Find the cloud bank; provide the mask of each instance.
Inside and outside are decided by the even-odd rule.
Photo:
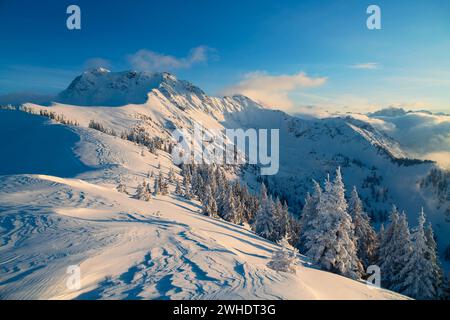
[[[384,131],[398,141],[405,150],[415,157],[423,159],[435,160],[439,165],[450,170],[450,116],[446,115],[435,114],[425,111],[411,111],[407,112],[402,109],[394,108],[390,108],[365,116],[359,115],[359,118],[363,117],[363,120],[369,122],[375,127]]]
[[[266,106],[274,107],[286,110],[294,107],[294,103],[289,97],[289,93],[301,88],[308,88],[321,86],[326,83],[327,78],[323,77],[314,78],[307,76],[303,71],[292,75],[270,75],[265,72],[259,71],[258,71],[245,74],[243,78],[238,84],[230,86],[221,91],[221,94],[225,95],[242,94],[251,98]]]
[[[128,62],[134,70],[147,71],[153,72],[158,71],[169,71],[177,69],[185,69],[197,64],[206,62],[212,58],[214,58],[215,50],[206,46],[199,46],[191,49],[186,57],[179,58],[171,55],[168,55],[145,49],[142,49],[133,54],[132,54],[127,57]]]

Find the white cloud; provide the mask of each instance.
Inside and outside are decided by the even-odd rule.
[[[169,55],[167,55],[150,50],[142,49],[133,54],[128,56],[127,59],[133,69],[143,71],[168,71],[178,69],[189,68],[196,64],[208,61],[211,57],[214,57],[215,50],[206,46],[199,46],[191,49],[188,55],[180,58]]]
[[[349,67],[356,69],[373,70],[378,69],[380,66],[380,64],[375,62],[366,62],[368,63],[364,63],[354,64]]]
[[[450,170],[450,152],[443,151],[441,152],[433,152],[426,154],[426,158],[430,160],[432,160],[436,162],[443,168]]]
[[[294,95],[295,100],[301,102],[291,112],[299,116],[306,113],[309,116],[314,116],[318,118],[329,117],[342,114],[358,112],[359,113],[365,113],[371,111],[375,111],[379,109],[379,105],[374,104],[367,98],[351,94],[339,94],[324,96],[301,92]]]
[[[399,142],[405,151],[409,152],[412,156],[423,159],[427,159],[436,161],[443,167],[450,168],[450,116],[433,114],[425,112],[416,111],[414,112],[405,112],[390,116],[388,112],[386,116],[373,116],[369,117],[361,115],[358,117],[370,123],[375,127],[383,130]]]
[[[258,71],[245,74],[243,79],[237,84],[226,88],[220,93],[224,95],[243,94],[263,104],[264,105],[284,109],[289,109],[295,106],[289,97],[289,93],[301,88],[317,87],[326,83],[327,78],[323,77],[314,78],[307,76],[303,71],[292,75],[270,75],[265,72],[259,71]]]

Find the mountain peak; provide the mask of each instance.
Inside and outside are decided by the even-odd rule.
[[[58,95],[57,101],[62,103],[85,106],[118,106],[130,104],[142,104],[146,102],[148,98],[148,94],[154,89],[160,89],[164,87],[166,91],[171,88],[179,92],[189,92],[200,93],[202,91],[186,81],[178,80],[176,76],[167,72],[157,73],[134,71],[111,72],[110,70],[103,68],[94,68],[86,71],[75,78],[67,88]]]

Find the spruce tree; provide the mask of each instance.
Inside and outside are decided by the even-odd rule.
[[[412,250],[405,265],[399,273],[398,278],[403,281],[396,284],[393,288],[394,290],[411,297],[422,300],[435,298],[437,293],[433,279],[434,279],[433,268],[431,261],[427,257],[429,253],[429,247],[427,246],[424,226],[425,220],[423,209],[419,216],[419,225],[412,235]]]
[[[314,190],[312,196],[308,193],[305,200],[305,205],[304,205],[299,223],[299,241],[298,246],[302,252],[306,252],[307,248],[305,247],[307,242],[313,241],[312,237],[315,233],[313,221],[317,218],[317,210],[322,190],[319,184],[313,179]]]
[[[226,212],[226,201],[229,185],[228,181],[225,179],[220,168],[221,167],[217,167],[215,174],[216,175],[217,189],[217,194],[216,201],[218,206],[218,210],[221,217],[224,218],[224,216]]]
[[[340,171],[338,167],[333,184],[327,177],[324,190],[320,198],[317,216],[312,220],[309,240],[306,244],[307,250],[307,255],[319,264],[324,269],[355,279],[361,278],[362,270],[362,266],[357,256],[357,251],[354,239],[354,231],[351,217],[347,212],[347,203],[345,199],[345,190]]]
[[[173,168],[170,168],[168,175],[168,181],[169,183],[173,183],[175,180],[175,174]]]
[[[450,273],[443,279],[442,292],[442,299],[446,300],[450,300]]]
[[[275,222],[274,211],[275,210],[273,201],[267,194],[267,190],[263,182],[261,186],[260,201],[260,205],[256,215],[255,221],[253,226],[255,233],[269,240],[274,241],[277,237],[275,226]]]
[[[190,199],[193,197],[191,186],[191,177],[189,171],[186,171],[183,176],[183,183],[184,193],[184,197],[189,200]]]
[[[155,177],[154,182],[153,194],[156,196],[157,195],[161,193],[160,185],[160,181],[158,177]]]
[[[289,212],[289,208],[286,202],[283,202],[281,209],[281,214],[279,218],[278,222],[280,225],[280,239],[281,239],[283,235],[287,237],[289,242],[293,245],[294,245],[298,242],[297,234],[294,235],[291,223],[292,222],[291,218],[291,214]]]
[[[377,235],[371,225],[369,216],[364,212],[362,202],[359,197],[355,186],[352,191],[351,197],[349,203],[349,213],[352,217],[355,229],[355,240],[356,240],[358,256],[365,269],[374,262],[376,261],[376,255],[378,246],[378,242]]]
[[[380,245],[379,258],[379,263],[381,271],[382,283],[383,287],[396,291],[399,291],[405,279],[400,276],[401,269],[402,270],[411,256],[412,248],[409,229],[405,213],[400,215],[394,205],[390,217],[390,224],[383,234],[382,241]]]
[[[234,223],[236,223],[236,204],[234,195],[231,186],[230,186],[224,191],[225,193],[225,197],[223,203],[223,214],[222,216],[224,220]]]
[[[149,201],[151,197],[152,192],[151,190],[150,183],[145,183],[145,191],[146,199],[149,199],[146,201]]]
[[[214,218],[219,218],[217,210],[217,204],[214,198],[213,198],[211,189],[209,185],[206,185],[202,205],[203,203],[203,214]]]
[[[427,260],[429,260],[432,266],[433,272],[433,282],[436,294],[436,298],[440,298],[442,295],[442,290],[443,282],[444,278],[443,273],[437,254],[437,244],[434,238],[434,234],[431,223],[429,223],[425,230],[426,244],[427,242],[428,252],[426,256]],[[422,210],[423,212],[423,207]]]
[[[179,179],[176,179],[175,182],[175,194],[179,196],[183,196],[184,195],[183,192]]]
[[[282,204],[278,196],[275,200],[274,203],[274,212],[275,228],[274,232],[275,236],[275,241],[278,241],[286,235],[286,221],[287,217],[284,216],[284,213]]]

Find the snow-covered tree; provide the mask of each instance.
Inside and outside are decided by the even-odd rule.
[[[315,225],[311,224],[317,215],[317,210],[321,195],[322,191],[320,185],[313,179],[314,189],[312,196],[308,193],[305,200],[305,204],[303,207],[301,217],[299,223],[299,241],[298,246],[304,253],[306,250],[305,244],[310,241],[312,241],[311,237],[316,233],[313,229]]]
[[[227,186],[229,187],[225,191],[224,189],[225,197],[223,203],[223,208],[222,218],[226,220],[227,221],[234,223],[240,223],[241,221],[240,217],[238,217],[237,213],[236,204],[236,200],[231,186]]]
[[[442,297],[442,290],[443,282],[444,278],[443,273],[437,254],[437,244],[434,237],[434,233],[430,222],[425,229],[425,234],[427,246],[429,251],[426,257],[430,262],[432,266],[433,272],[433,282],[436,294],[436,298]]]
[[[289,238],[285,235],[278,243],[280,247],[277,251],[274,252],[271,259],[268,264],[269,267],[275,270],[279,271],[292,273],[296,273],[296,266],[299,262],[298,255],[298,250],[289,243]]]
[[[280,214],[278,218],[278,222],[280,226],[279,231],[280,239],[283,234],[289,239],[289,243],[294,244],[297,242],[297,235],[292,235],[291,217],[291,215],[289,212],[289,208],[286,202],[283,202],[281,209]],[[294,243],[292,237],[296,237],[295,241]]]
[[[175,179],[175,174],[173,168],[170,168],[168,175],[168,181],[169,183],[173,183]]]
[[[260,204],[255,220],[253,228],[254,228],[255,233],[271,241],[275,241],[277,237],[276,229],[274,212],[275,210],[273,200],[267,194],[267,190],[264,184],[262,184],[261,187]]]
[[[398,276],[402,281],[393,286],[394,290],[416,299],[421,299],[423,300],[436,298],[437,294],[434,281],[433,266],[431,262],[428,258],[429,252],[429,248],[426,242],[425,230],[424,228],[425,218],[423,208],[419,216],[419,225],[412,235],[412,250],[409,257],[405,265],[400,272]]]
[[[142,184],[139,184],[136,191],[135,198],[140,200],[149,201],[151,198],[151,194],[149,191],[148,186],[146,181],[143,181]]]
[[[353,220],[354,226],[355,240],[356,240],[358,256],[365,269],[374,262],[376,261],[376,257],[378,246],[378,240],[377,235],[371,225],[369,216],[364,212],[362,203],[357,192],[356,187],[354,187],[349,202],[349,213]]]
[[[383,224],[382,222],[378,235],[378,241],[379,247],[384,240],[383,239],[385,232],[384,222]],[[378,260],[380,260],[379,257]]]
[[[148,183],[150,182],[146,183],[145,190],[146,188],[146,194],[149,200],[151,198],[151,194],[152,194],[150,183]]]
[[[325,185],[324,191],[321,195],[319,203],[317,216],[313,219],[311,224],[312,230],[309,237],[309,241],[306,244],[307,250],[307,255],[319,264],[324,269],[355,279],[361,278],[362,270],[362,266],[357,256],[353,226],[351,217],[347,212],[347,203],[345,199],[345,190],[341,175],[340,168],[338,168],[333,183],[327,178]]]
[[[379,256],[379,263],[381,271],[382,283],[383,287],[394,290],[400,288],[405,278],[401,278],[399,274],[406,264],[411,255],[412,248],[409,228],[405,214],[399,214],[396,207],[394,205],[390,217],[390,224],[384,232],[380,245]]]
[[[241,186],[240,199],[240,200],[242,207],[242,217],[243,221],[247,221],[248,222],[252,221],[254,215],[257,209],[256,210],[257,205],[254,200],[258,200],[256,196],[251,195],[246,185],[245,184]]]
[[[158,177],[155,177],[154,182],[153,193],[155,196],[161,193],[161,187],[160,176],[156,176]]]
[[[164,195],[168,195],[169,193],[169,186],[167,182],[167,181],[162,180],[164,181],[161,184],[161,194]]]
[[[234,223],[239,224],[240,224],[245,221],[244,220],[244,211],[245,211],[243,198],[242,189],[241,185],[237,182],[232,185],[233,199],[234,197],[235,206]]]
[[[191,177],[188,171],[184,176],[183,174],[183,180],[184,196],[187,199],[192,199],[193,195],[191,185]]]
[[[219,218],[217,210],[217,204],[213,196],[212,197],[212,192],[210,186],[206,184],[203,200],[202,202],[203,206],[203,214],[214,218]]]
[[[289,240],[290,236],[288,234],[290,230],[290,226],[289,211],[288,207],[286,203],[282,204],[279,198],[277,197],[274,203],[274,215],[276,228],[275,232],[277,240],[281,240],[284,236],[288,235]]]
[[[443,280],[442,291],[442,295],[441,293],[442,298],[446,300],[450,300],[450,272]]]
[[[158,183],[160,190],[161,194],[163,195],[167,195],[169,192],[169,187],[168,183],[164,178],[162,173],[160,170],[158,177],[157,176]]]
[[[192,179],[191,186],[193,194],[198,197],[199,201],[203,203],[205,200],[205,184],[204,180],[202,176],[198,174],[193,174]],[[212,195],[212,190],[211,193]]]
[[[231,205],[226,203],[229,196],[230,189],[230,185],[227,183],[222,182],[224,183],[219,184],[218,188],[217,193],[216,201],[218,206],[218,210],[220,215],[223,219],[228,220],[227,216],[229,211],[227,207]],[[234,207],[234,202],[233,205]]]
[[[299,220],[293,215],[289,213],[288,215],[287,232],[287,236],[289,239],[290,244],[294,246],[297,246],[299,242],[300,229]]]
[[[176,179],[175,182],[175,194],[179,196],[183,196],[184,195],[183,192],[179,179]]]
[[[116,189],[118,192],[128,194],[126,187],[126,185],[121,181],[120,181],[116,188]]]

